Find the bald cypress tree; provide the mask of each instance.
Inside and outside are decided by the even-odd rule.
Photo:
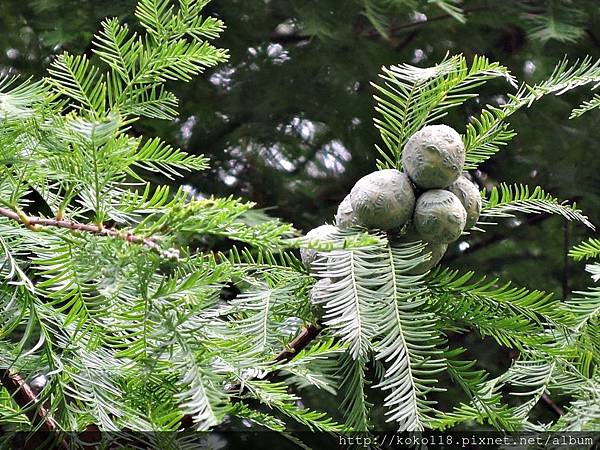
[[[305,239],[292,226],[237,198],[204,196],[177,181],[184,173],[206,170],[210,160],[132,130],[139,119],[174,120],[181,102],[170,87],[227,61],[228,53],[211,43],[225,30],[221,20],[202,14],[206,1],[141,0],[136,7],[137,26],[106,18],[93,40],[91,55],[60,54],[52,63],[45,79],[35,81],[4,75],[0,84],[0,275],[1,347],[0,427],[8,431],[174,431],[185,428],[208,432],[233,416],[285,434],[293,421],[305,428],[333,433],[374,429],[371,389],[381,391],[386,418],[402,431],[449,428],[471,422],[504,430],[589,430],[598,428],[598,319],[600,300],[594,288],[564,302],[551,292],[531,290],[443,265],[415,276],[414,269],[431,257],[420,240],[397,242],[397,231],[337,227],[323,240]],[[485,83],[497,78],[508,82],[506,102],[486,106],[459,129],[466,153],[465,169],[475,170],[516,137],[510,121],[517,111],[531,107],[541,98],[600,83],[600,64],[588,58],[574,63],[562,60],[548,79],[534,84],[519,82],[506,67],[485,57],[454,55],[426,68],[405,64],[384,67],[379,80],[374,80],[376,125],[381,137],[372,169],[402,169],[402,151],[408,139],[426,125],[443,123],[447,113],[476,98]],[[561,201],[542,188],[506,182],[482,193],[482,216],[470,233],[482,233],[498,220],[524,214],[555,214],[593,229],[590,219],[574,204]],[[478,366],[451,337],[471,332],[517,352],[508,370],[494,376]],[[572,398],[560,420],[541,423],[531,418],[532,409],[550,393]],[[342,401],[336,418],[302,404],[303,393],[315,388]],[[447,380],[463,394],[448,412],[436,406],[437,395],[447,389]],[[593,240],[572,250],[575,258],[597,258],[597,243]],[[298,246],[313,251],[315,261],[309,270],[297,257]],[[433,2],[460,21],[464,18],[453,2]],[[594,108],[595,97],[573,110],[573,120]],[[176,435],[153,435],[157,446]],[[163,186],[155,181],[158,175],[173,180]],[[56,433],[52,436],[67,446],[68,438]],[[593,263],[588,270],[596,277],[598,269]]]

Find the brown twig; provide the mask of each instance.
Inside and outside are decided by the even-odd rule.
[[[565,414],[563,409],[558,406],[547,393],[543,393],[541,397],[541,398],[547,406],[549,406],[552,411],[556,413],[559,417],[564,415]]]
[[[322,326],[318,324],[316,325],[312,324],[303,328],[300,334],[289,343],[286,348],[276,355],[274,359],[274,363],[290,361],[296,354],[302,350],[319,335],[322,329]]]
[[[8,369],[2,369],[0,372],[0,384],[5,387],[13,399],[22,409],[34,427],[39,425],[39,430],[34,433],[34,438],[42,443],[52,436],[44,435],[44,433],[53,434],[60,430],[53,418],[49,415],[47,410],[42,404],[38,404],[38,400],[36,395],[31,388],[19,374],[15,373]],[[68,450],[67,443],[61,440],[56,448],[63,450]]]
[[[298,336],[292,340],[288,345],[273,358],[273,364],[287,362],[291,360],[301,351],[305,348],[319,335],[323,328],[321,324],[311,324],[304,327]],[[267,374],[264,378],[266,380],[271,380],[277,376],[277,371],[274,371]]]
[[[123,232],[113,228],[106,228],[99,225],[80,223],[72,220],[64,219],[54,219],[35,216],[28,216],[4,207],[0,207],[0,215],[16,221],[35,231],[37,226],[43,226],[67,229],[122,239],[128,242],[143,245],[160,253],[163,252],[160,246],[155,242],[148,238],[137,236],[129,232]]]
[[[570,294],[570,260],[569,253],[571,244],[570,239],[570,222],[565,221],[563,224],[563,235],[564,239],[563,246],[563,260],[562,293],[562,297],[565,301]]]

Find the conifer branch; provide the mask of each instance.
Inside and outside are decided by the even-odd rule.
[[[82,223],[67,219],[57,219],[45,218],[37,216],[28,216],[21,212],[16,212],[6,208],[0,207],[0,215],[16,221],[24,225],[33,231],[37,231],[37,226],[46,226],[67,229],[122,239],[128,242],[143,245],[162,254],[164,253],[160,246],[151,239],[135,235],[130,232],[123,232],[113,228],[106,228],[100,225]]]

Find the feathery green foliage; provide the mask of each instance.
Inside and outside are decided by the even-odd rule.
[[[377,148],[383,159],[377,163],[380,168],[400,167],[402,148],[410,136],[421,127],[443,117],[447,109],[457,106],[478,95],[471,91],[492,78],[503,77],[515,86],[515,81],[506,68],[483,57],[475,57],[469,68],[466,59],[460,55],[447,58],[436,66],[428,68],[418,68],[407,64],[383,69],[384,86],[374,85],[379,92],[375,98],[377,102],[376,109],[382,117],[374,119],[386,148]],[[490,105],[468,123],[463,139],[466,151],[466,169],[473,169],[495,154],[516,135],[506,121],[512,114],[549,94],[559,95],[581,86],[600,83],[600,62],[586,58],[571,65],[566,58],[557,65],[549,79],[535,85],[521,84],[515,94],[508,94],[509,100],[500,106]],[[574,111],[572,118],[579,115]]]
[[[433,67],[421,68],[406,64],[384,68],[381,77],[384,81],[383,85],[372,84],[378,92],[375,98],[377,103],[376,110],[382,117],[375,119],[375,123],[380,132],[385,148],[377,148],[383,159],[378,162],[379,168],[401,168],[401,155],[402,149],[408,138],[422,127],[443,117],[448,109],[459,106],[469,99],[478,96],[472,91],[492,78],[503,77],[513,85],[515,81],[505,67],[484,57],[475,56],[469,67],[465,56],[457,55],[447,58]]]
[[[598,406],[600,401],[600,380],[599,376],[600,364],[600,303],[600,288],[596,285],[587,290],[574,292],[574,297],[566,301],[566,306],[575,317],[571,339],[571,346],[576,349],[575,355],[570,357],[567,366],[559,366],[560,370],[556,383],[561,385],[573,399],[566,413],[557,423],[552,426],[554,430],[581,431],[597,430],[600,425],[600,410]],[[600,265],[597,261],[585,267],[592,275],[592,279],[597,283],[600,278]],[[582,253],[575,252],[575,260]]]
[[[600,254],[600,239],[591,238],[586,241],[574,246],[570,251],[569,254],[572,257],[577,261],[588,259],[597,258]]]
[[[146,182],[148,172],[159,172],[171,178],[207,167],[205,158],[190,155],[156,138],[131,137],[127,125],[141,117],[172,119],[176,114],[177,98],[165,88],[165,81],[186,81],[204,69],[226,60],[227,53],[209,43],[224,29],[220,20],[199,15],[207,1],[181,0],[176,4],[163,0],[141,0],[135,14],[146,32],[137,34],[114,19],[106,19],[94,42],[97,61],[65,53],[54,60],[47,79],[36,82],[2,78],[0,99],[0,196],[1,298],[2,315],[0,368],[17,371],[28,380],[40,372],[49,379],[41,398],[51,403],[48,413],[62,430],[80,430],[93,423],[103,430],[177,430],[185,414],[198,430],[207,430],[221,423],[229,413],[282,429],[279,416],[288,416],[311,428],[335,430],[337,425],[321,413],[300,408],[280,384],[253,379],[276,369],[270,366],[272,356],[288,343],[307,316],[306,297],[294,296],[300,317],[290,316],[292,287],[306,285],[308,278],[291,259],[282,258],[280,269],[272,263],[275,256],[254,256],[237,265],[235,255],[272,255],[296,244],[296,232],[288,225],[259,214],[250,219],[251,205],[232,198],[196,198],[183,191]],[[2,390],[1,415],[19,430],[30,427],[19,406]],[[329,378],[313,375],[295,360],[288,371],[303,376],[306,383],[329,389]],[[210,239],[237,242],[243,247],[229,255],[210,253]],[[273,409],[269,414],[240,407],[240,399],[256,399]],[[246,292],[225,308],[222,293],[229,285]],[[271,295],[278,282],[288,297]],[[241,398],[230,386],[245,385]],[[263,303],[273,297],[287,303]],[[276,370],[289,369],[283,361]]]
[[[577,108],[573,109],[570,118],[574,118],[579,117],[586,113],[595,109],[600,108],[600,95],[596,94],[589,100],[584,102]]]
[[[529,25],[528,32],[532,38],[540,41],[543,43],[552,40],[567,42],[577,42],[585,33],[584,23],[586,15],[584,10],[577,8],[572,0],[563,1],[550,0],[545,2],[524,2],[523,6],[525,10],[523,17]]]
[[[568,220],[577,221],[582,223],[593,230],[594,226],[584,214],[577,208],[575,204],[570,205],[566,202],[562,202],[544,191],[541,187],[537,186],[531,190],[528,186],[520,185],[509,185],[502,183],[497,187],[492,188],[487,199],[487,193],[483,191],[484,202],[481,214],[482,218],[507,217],[513,217],[513,213],[538,214],[544,213],[549,214],[558,214]]]
[[[314,270],[317,277],[332,280],[317,293],[316,302],[324,306],[324,320],[349,347],[349,357],[345,362],[346,384],[352,380],[356,395],[353,402],[347,395],[344,405],[352,424],[365,424],[364,384],[358,385],[365,376],[365,357],[383,361],[383,372],[375,387],[386,391],[385,404],[390,420],[396,421],[400,430],[418,431],[429,427],[444,428],[468,421],[486,422],[498,428],[512,430],[539,429],[528,420],[529,414],[547,389],[562,390],[551,382],[554,369],[561,364],[570,365],[587,357],[570,342],[570,329],[587,330],[588,317],[596,313],[595,301],[574,300],[563,306],[552,294],[515,287],[497,280],[473,280],[474,273],[460,275],[455,271],[437,270],[424,277],[408,276],[409,269],[423,261],[418,247],[399,248],[392,239],[377,246],[353,251],[324,252]],[[376,110],[381,116],[375,120],[385,146],[377,149],[384,158],[378,162],[380,168],[400,168],[402,148],[411,135],[426,124],[438,121],[448,109],[462,104],[475,95],[474,89],[490,79],[501,76],[516,84],[504,67],[475,56],[470,68],[463,56],[454,56],[431,68],[419,68],[407,65],[383,69],[384,86],[374,85],[378,92]],[[467,167],[473,168],[493,155],[515,135],[505,121],[511,114],[548,94],[558,94],[596,80],[598,64],[587,59],[570,68],[564,60],[559,64],[550,79],[534,86],[522,85],[503,107],[490,107],[468,125],[464,140],[467,153]],[[533,214],[550,213],[594,227],[577,207],[559,201],[539,187],[532,190],[525,186],[503,184],[482,195],[484,202],[482,217],[510,217],[516,213]],[[504,375],[491,379],[472,363],[458,359],[461,349],[448,349],[447,332],[463,333],[471,330],[492,338],[500,345],[519,350],[523,354]],[[436,409],[430,394],[440,388],[435,376],[445,371],[470,400],[449,414]],[[525,400],[515,407],[506,404],[500,393],[511,385],[518,397]]]

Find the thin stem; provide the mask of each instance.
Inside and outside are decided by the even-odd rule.
[[[300,334],[289,343],[286,348],[276,355],[274,359],[275,363],[291,361],[295,355],[309,345],[320,333],[322,329],[321,325],[312,324],[303,328]]]
[[[28,418],[34,427],[39,425],[39,432],[49,433],[56,433],[60,430],[53,418],[49,416],[47,409],[39,403],[36,395],[31,388],[19,374],[13,372],[8,369],[2,369],[0,372],[0,379],[1,385],[5,387],[14,400],[24,411],[24,413]],[[62,440],[58,444],[57,448],[64,450],[69,450],[67,444]],[[43,433],[35,437],[43,441],[53,436],[44,436]]]
[[[105,228],[95,224],[86,224],[66,219],[54,219],[35,216],[28,216],[21,212],[17,212],[7,208],[0,207],[0,215],[16,221],[24,225],[33,230],[36,230],[36,226],[46,226],[73,230],[122,239],[128,242],[143,245],[156,251],[162,254],[163,252],[159,245],[151,239],[135,235],[130,232],[123,232],[113,228]]]
[[[569,297],[570,293],[570,260],[569,256],[570,246],[570,222],[563,222],[563,235],[564,239],[563,246],[563,266],[562,289],[562,297],[565,301]]]
[[[98,157],[98,150],[95,144],[94,140],[96,125],[94,124],[92,128],[91,135],[91,143],[93,159],[94,185],[95,208],[96,214],[96,221],[99,228],[102,228],[103,219],[102,215],[99,214],[101,210],[100,207],[101,202],[100,197],[100,184],[99,180]]]
[[[441,21],[455,18],[450,14],[440,14],[434,16],[428,17],[427,20],[400,24],[390,27],[390,36],[397,32],[411,29],[424,27],[434,22]],[[470,8],[463,8],[463,14],[468,15],[473,13],[494,9],[487,5],[483,5]],[[372,30],[367,34],[370,36],[375,36],[379,34],[376,30]]]
[[[542,401],[555,413],[559,416],[559,417],[564,415],[565,414],[563,409],[559,407],[547,393],[543,393],[541,397]]]

